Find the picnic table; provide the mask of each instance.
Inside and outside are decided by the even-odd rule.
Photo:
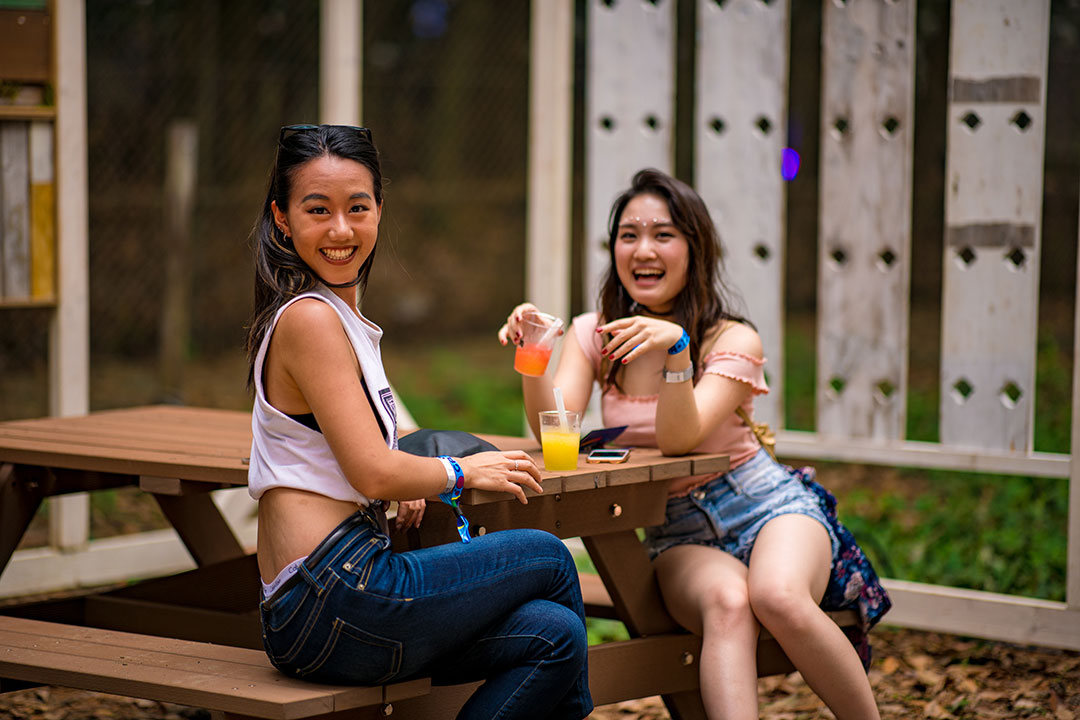
[[[382,714],[389,708],[404,717],[452,717],[475,685],[440,688],[413,681],[356,694],[292,680],[276,672],[264,658],[258,612],[259,578],[255,557],[240,546],[208,491],[246,485],[251,436],[249,412],[170,406],[151,406],[98,412],[83,416],[0,422],[0,574],[44,498],[61,494],[133,486],[152,494],[196,562],[197,569],[109,590],[6,608],[0,620],[0,692],[23,683],[49,683],[168,700],[220,710],[228,717],[303,717],[350,708],[367,704]],[[663,522],[668,478],[727,470],[728,457],[718,453],[665,458],[655,449],[638,448],[624,464],[579,464],[572,472],[543,472],[543,495],[531,493],[527,506],[506,494],[467,489],[460,500],[475,534],[521,527],[547,530],[561,538],[580,537],[599,575],[583,577],[583,593],[590,613],[619,618],[632,638],[590,647],[590,685],[597,705],[660,693],[675,717],[704,717],[697,688],[700,639],[683,631],[666,612],[637,528]],[[430,503],[421,529],[393,534],[395,549],[402,550],[459,541],[453,513],[441,503]],[[783,673],[791,667],[779,646],[764,633],[759,648],[759,674]],[[523,449],[541,461],[538,443],[528,438],[483,435],[501,449]],[[272,685],[279,699],[268,701],[260,694]],[[177,674],[178,657],[185,671]]]

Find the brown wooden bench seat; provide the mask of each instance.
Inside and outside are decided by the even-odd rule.
[[[231,718],[263,718],[273,720],[291,720],[368,707],[374,717],[385,714],[388,704],[429,693],[431,683],[425,679],[377,687],[350,687],[316,684],[290,678],[275,669],[262,651],[11,617],[0,616],[0,692],[8,689],[3,681],[16,680],[13,690],[31,684],[53,685],[150,699],[203,708],[222,713]]]
[[[596,618],[617,619],[612,600],[599,575],[587,573],[578,573],[587,616]],[[759,635],[757,655],[758,675],[765,676],[792,672],[795,669],[777,642],[766,629],[762,628]],[[855,630],[858,619],[855,611],[835,611],[827,613],[847,635]]]

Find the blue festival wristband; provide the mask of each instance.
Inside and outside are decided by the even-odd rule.
[[[677,354],[687,347],[690,343],[690,337],[684,328],[681,338],[676,343],[668,349],[668,354],[673,355]]]
[[[455,482],[452,490],[439,494],[439,499],[451,507],[457,517],[457,529],[463,543],[470,543],[469,523],[461,511],[459,501],[464,485],[464,473],[459,464],[455,459],[448,456],[438,456],[439,459],[447,461],[453,469],[455,476]]]

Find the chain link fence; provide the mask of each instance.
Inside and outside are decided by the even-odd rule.
[[[319,1],[308,0],[87,0],[91,389],[92,409],[167,400],[239,408],[247,404],[242,346],[252,297],[252,267],[247,237],[264,197],[279,126],[318,120]],[[371,127],[383,158],[386,198],[378,255],[364,304],[365,312],[399,336],[493,333],[504,313],[523,296],[528,74],[528,3],[417,1],[364,3],[364,123]],[[47,414],[47,310],[0,309],[0,392],[0,419]],[[195,127],[195,190],[182,252],[168,223],[171,201],[166,188],[170,128],[180,123]],[[180,381],[162,379],[162,339],[167,298],[178,286],[190,327],[179,343],[184,372]],[[179,251],[183,274],[178,281],[167,268]]]

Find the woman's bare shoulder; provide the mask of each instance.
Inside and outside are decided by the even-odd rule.
[[[712,343],[708,352],[732,352],[744,354],[760,359],[764,358],[764,351],[760,336],[755,329],[746,323],[729,320],[724,320],[717,327],[712,335]],[[709,343],[705,343],[708,348]]]

